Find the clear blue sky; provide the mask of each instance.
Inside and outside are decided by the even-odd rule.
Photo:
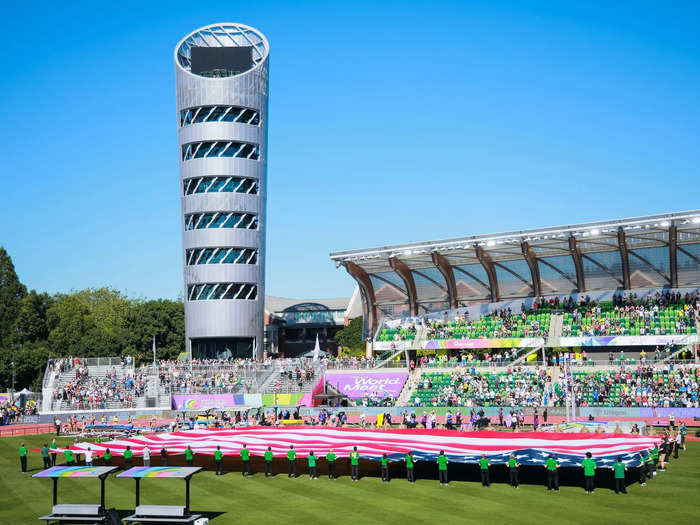
[[[267,294],[303,298],[350,295],[354,282],[328,260],[330,251],[454,236],[689,209],[699,207],[700,125],[700,8],[697,2],[526,3],[488,2],[187,2],[44,3],[35,7],[5,6],[3,10],[0,94],[2,174],[0,242],[13,256],[20,278],[31,288],[53,292],[107,285],[140,297],[178,297],[182,291],[181,243],[173,53],[176,42],[197,26],[235,20],[261,29],[271,42]]]

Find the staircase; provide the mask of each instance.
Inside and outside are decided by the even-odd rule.
[[[564,318],[563,314],[559,313],[553,313],[550,317],[549,335],[547,339],[546,346],[550,348],[560,346],[560,339],[562,335]]]
[[[410,373],[394,406],[409,406],[412,395],[420,379],[421,375],[420,370],[415,370],[414,372]]]

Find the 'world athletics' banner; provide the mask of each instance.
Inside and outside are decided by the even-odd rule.
[[[424,349],[470,349],[493,348],[533,348],[544,344],[544,338],[519,338],[497,339],[489,339],[482,338],[478,339],[463,339],[441,340],[430,340],[425,343]]]
[[[365,396],[382,397],[398,397],[407,379],[408,375],[408,371],[393,371],[391,372],[376,373],[368,372],[326,372],[325,377],[325,381],[341,393],[352,399],[358,399]]]

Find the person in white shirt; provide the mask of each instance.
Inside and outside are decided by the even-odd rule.
[[[142,452],[143,458],[142,456],[143,462],[143,466],[148,467],[150,467],[150,451],[148,447],[147,446],[143,448]]]
[[[93,466],[93,453],[90,446],[85,453],[85,460],[86,466],[90,466],[89,467]]]

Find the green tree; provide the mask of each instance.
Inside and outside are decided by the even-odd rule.
[[[336,336],[336,340],[341,348],[342,346],[342,356],[361,356],[365,355],[365,342],[362,336],[362,329],[363,321],[362,317],[357,317],[352,319],[347,326],[337,332]]]
[[[6,351],[15,340],[13,332],[15,327],[15,323],[21,307],[22,298],[26,295],[26,287],[20,282],[15,270],[12,260],[4,247],[0,246],[0,350]]]
[[[39,341],[41,340],[45,341],[48,337],[47,312],[53,301],[51,297],[46,293],[38,293],[33,290],[22,299],[15,325],[22,343]]]
[[[142,361],[149,362],[152,358],[151,350],[154,336],[156,340],[157,359],[174,359],[185,350],[184,307],[182,301],[174,301],[161,299],[138,302],[132,306],[129,322],[129,340],[127,352]]]

